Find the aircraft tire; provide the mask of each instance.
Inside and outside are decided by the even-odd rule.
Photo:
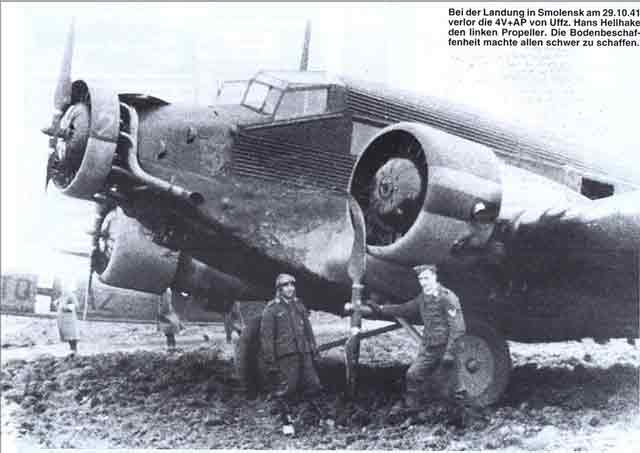
[[[457,368],[458,378],[468,394],[467,403],[473,406],[484,407],[495,403],[500,399],[508,384],[511,370],[511,359],[509,349],[506,341],[490,324],[483,320],[471,317],[466,321],[467,333],[457,340]]]

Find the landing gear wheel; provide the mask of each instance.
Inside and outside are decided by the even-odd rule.
[[[498,401],[505,390],[508,383],[511,369],[511,360],[507,342],[489,324],[481,320],[472,318],[467,321],[467,333],[456,341],[456,365],[460,387],[466,390],[468,396],[466,402],[471,405],[482,407],[490,405]]]

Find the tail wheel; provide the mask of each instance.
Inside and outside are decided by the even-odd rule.
[[[457,354],[456,354],[458,378],[460,386],[468,393],[468,403],[478,406],[487,406],[496,402],[500,399],[506,388],[509,380],[511,368],[511,360],[508,346],[504,338],[485,321],[475,318],[470,318],[467,322],[467,333],[456,341]]]

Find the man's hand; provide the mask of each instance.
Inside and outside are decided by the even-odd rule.
[[[365,304],[368,308],[369,307],[374,314],[379,316],[383,315],[383,311],[381,306],[378,304],[372,301],[366,301]]]
[[[379,316],[383,315],[381,306],[373,302],[369,301],[364,301],[360,307],[361,313],[365,316],[373,316],[371,315]],[[350,302],[345,304],[344,309],[346,314],[350,314],[354,309],[353,305]]]

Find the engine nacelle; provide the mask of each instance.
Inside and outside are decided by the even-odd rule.
[[[368,144],[359,157],[351,176],[349,191],[359,202],[364,212],[367,230],[368,253],[379,258],[407,265],[442,262],[450,257],[452,246],[463,238],[472,238],[473,245],[482,245],[490,236],[500,209],[502,194],[500,164],[493,151],[482,145],[415,123],[399,123],[381,130]]]
[[[153,233],[135,219],[127,215],[118,208],[109,212],[101,223],[99,238],[98,256],[93,263],[101,281],[112,286],[159,294],[171,287],[174,291],[187,293],[205,301],[209,310],[224,311],[227,303],[240,297],[248,290],[247,285],[237,278],[214,269],[184,253],[161,246],[153,241]]]
[[[117,94],[109,90],[99,89],[79,80],[73,83],[72,88],[71,105],[65,112],[60,121],[60,127],[63,132],[56,145],[56,170],[53,180],[56,186],[66,195],[78,198],[91,199],[95,193],[101,190],[111,169],[117,146],[120,129],[120,108]]]
[[[147,229],[135,219],[124,214],[122,209],[118,208],[109,212],[102,223],[99,241],[100,255],[95,269],[103,283],[113,286],[147,292],[160,294],[170,286],[177,272],[180,253],[159,245],[153,242],[153,233]]]

